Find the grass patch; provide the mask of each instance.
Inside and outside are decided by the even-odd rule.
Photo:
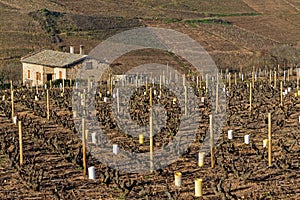
[[[207,24],[219,24],[228,25],[232,25],[232,23],[226,20],[217,18],[211,18],[195,19],[189,19],[185,20],[179,19],[174,19],[166,18],[162,20],[164,21],[162,22],[167,23],[176,23],[180,22],[189,24],[192,27],[196,27],[196,24],[200,23]]]
[[[181,22],[182,20],[183,19],[171,18],[164,18],[163,21],[165,23],[172,23]]]
[[[219,18],[222,17],[226,17],[251,16],[257,16],[262,14],[258,13],[251,12],[249,13],[203,13],[204,18],[196,19],[187,19],[169,18],[165,18],[161,20],[165,23],[169,23],[184,22],[189,24],[190,26],[195,27],[197,23],[214,24],[218,24],[231,25],[232,23],[226,20],[222,19]]]
[[[205,18],[203,19],[186,20],[182,21],[185,22],[191,25],[192,26],[196,26],[194,25],[198,23],[211,24],[218,24],[231,25],[232,23],[226,20],[215,18]]]
[[[235,17],[242,16],[240,17],[245,16],[257,16],[262,14],[260,13],[255,13],[252,12],[248,13],[206,13],[205,15],[208,17]]]

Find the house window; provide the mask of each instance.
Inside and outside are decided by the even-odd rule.
[[[62,71],[59,71],[59,79],[62,79]]]
[[[92,63],[93,62],[87,62],[86,64],[86,68],[87,70],[91,70],[93,68]]]
[[[28,70],[28,79],[30,79],[30,70]]]
[[[37,72],[36,73],[36,80],[41,80],[41,73]]]

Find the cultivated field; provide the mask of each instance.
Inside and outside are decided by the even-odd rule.
[[[227,67],[235,68],[241,66],[247,67],[258,66],[275,66],[279,64],[285,67],[289,67],[296,64],[291,59],[290,53],[295,54],[297,62],[299,62],[299,18],[299,3],[295,0],[273,0],[265,1],[247,0],[197,1],[197,4],[193,1],[126,1],[118,2],[109,0],[103,1],[66,1],[62,2],[54,1],[12,1],[0,1],[0,66],[4,75],[3,80],[7,82],[11,79],[21,79],[19,59],[29,53],[44,48],[68,51],[70,46],[78,47],[81,43],[86,46],[86,54],[102,41],[119,32],[136,27],[152,25],[171,28],[187,34],[200,43],[213,57],[217,65],[222,68]],[[283,55],[277,51],[284,51],[289,52]],[[74,50],[78,52],[79,47]]]
[[[33,0],[0,0],[0,187],[0,199],[225,199],[300,199],[300,90],[296,67],[300,62],[300,4],[298,0],[213,0],[209,1],[147,0],[138,1],[90,0],[79,1]],[[112,155],[113,147],[99,135],[95,139],[93,135],[100,127],[110,141],[128,152],[142,153],[164,149],[179,135],[178,131],[186,112],[183,105],[176,101],[178,97],[164,85],[152,84],[151,79],[145,84],[139,84],[139,80],[119,82],[134,89],[132,94],[120,93],[131,98],[128,107],[121,106],[119,113],[129,112],[129,118],[120,124],[113,112],[117,97],[115,84],[111,85],[106,79],[96,85],[96,93],[76,89],[76,84],[88,86],[89,80],[73,80],[72,85],[65,79],[63,88],[57,83],[51,87],[29,88],[21,85],[21,57],[44,48],[69,52],[69,46],[75,46],[75,53],[79,53],[79,45],[84,45],[87,54],[101,42],[109,37],[126,30],[141,26],[162,27],[182,32],[196,41],[211,55],[219,70],[217,76],[207,78],[212,84],[207,91],[206,74],[199,74],[192,65],[180,57],[161,50],[147,49],[130,52],[114,61],[111,66],[111,74],[123,74],[137,66],[149,63],[168,64],[181,74],[171,79],[175,83],[185,74],[186,81],[191,87],[191,92],[196,95],[197,101],[184,98],[194,106],[192,110],[200,115],[196,120],[196,133],[189,148],[173,163],[161,169],[139,173],[126,173],[111,167],[97,159],[97,155],[89,151],[96,147],[108,147],[110,151],[100,156],[121,159],[121,155]],[[150,114],[152,103],[163,108],[167,122],[151,140],[146,134],[143,142],[125,132],[126,126],[132,122],[143,126],[151,123]],[[205,152],[203,165],[198,161],[202,146],[210,139],[210,131],[221,133],[213,147]],[[216,103],[211,96],[215,92],[217,77],[219,81],[219,92],[227,97],[225,103],[218,105],[219,111],[214,114],[213,107]],[[91,123],[89,118],[75,111],[87,112],[85,106],[94,102],[97,110],[91,113],[100,123]],[[202,179],[202,197],[195,197],[195,183],[196,179]],[[222,113],[225,117],[224,124],[210,123],[211,113],[214,119]],[[96,178],[88,180],[87,167],[95,166]],[[175,186],[175,172],[182,173],[182,186]],[[177,155],[181,144],[181,139],[177,146],[167,150]],[[82,133],[82,118],[90,131]],[[73,106],[71,97],[84,103]],[[150,161],[136,159],[143,166],[147,166]],[[186,90],[181,87],[176,90],[183,96]],[[163,80],[169,74],[164,71],[161,75]],[[157,160],[153,160],[155,166],[162,164]],[[251,139],[245,144],[245,136]],[[9,89],[10,79],[14,85]]]
[[[187,74],[187,80],[193,87],[198,99],[196,110],[201,113],[196,135],[189,149],[174,163],[162,169],[152,173],[128,174],[108,167],[100,162],[87,152],[86,162],[88,167],[94,166],[96,171],[96,180],[89,180],[83,174],[84,164],[80,129],[75,129],[74,119],[80,121],[83,116],[74,116],[71,105],[72,91],[77,99],[82,97],[79,90],[70,87],[49,89],[50,120],[47,120],[47,111],[46,90],[42,88],[38,90],[22,88],[14,84],[14,112],[22,126],[23,165],[20,164],[18,125],[13,124],[11,119],[12,111],[11,94],[9,89],[1,92],[2,99],[0,103],[1,115],[1,198],[34,199],[134,199],[195,199],[194,179],[201,178],[203,182],[203,199],[299,199],[300,190],[299,183],[300,177],[298,172],[300,162],[299,129],[300,101],[298,96],[295,70],[288,73],[281,71],[255,70],[253,78],[251,74],[218,74],[223,78],[227,93],[226,110],[226,120],[221,129],[221,134],[214,148],[214,165],[212,169],[211,154],[206,152],[203,166],[198,166],[198,154],[204,141],[209,137],[206,133],[209,127],[209,116],[211,112],[211,104],[210,97],[205,93],[205,81],[196,82],[191,80],[196,80],[191,74]],[[125,134],[114,118],[111,108],[114,95],[107,94],[107,83],[98,86],[95,98],[98,119],[101,127],[111,141],[128,151],[137,153],[149,151],[149,140],[146,136],[143,144],[139,144],[139,139]],[[159,97],[160,91],[153,95],[153,104],[159,104],[163,106],[168,116],[174,116],[167,119],[167,123],[154,138],[154,151],[162,148],[173,140],[177,133],[179,123],[184,111],[177,107],[172,100],[174,96],[166,89],[162,89]],[[149,123],[149,88],[159,91],[160,86],[138,86],[129,107],[131,115],[131,120],[143,125]],[[263,140],[268,138],[268,113],[271,113],[272,155],[270,164],[268,149],[263,147]],[[174,172],[182,172],[182,183],[180,187],[174,185]],[[88,149],[92,143],[90,131],[87,136],[86,144]],[[244,143],[244,135],[249,135],[250,139],[249,144]],[[228,138],[227,134],[228,130],[233,130],[233,139]],[[89,124],[89,130],[99,130],[94,124]],[[99,137],[95,145],[106,145]],[[281,105],[281,89],[284,93]],[[250,90],[250,86],[253,82],[255,86]],[[92,94],[87,93],[86,100]],[[203,96],[205,101],[200,101]]]

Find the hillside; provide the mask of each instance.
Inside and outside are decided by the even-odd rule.
[[[48,200],[73,199],[138,200],[143,199],[196,200],[235,200],[300,199],[300,83],[299,79],[300,57],[300,0],[113,0],[0,0],[0,115],[0,199],[44,199]],[[114,35],[138,27],[159,27],[184,33],[176,35],[170,30],[155,36],[155,30],[143,33],[143,39],[131,41],[138,33],[133,31],[113,41],[122,41],[95,49],[97,45]],[[185,39],[184,34],[197,41],[211,55],[219,70],[191,40]],[[162,45],[156,40],[167,41],[164,45],[175,51],[153,49]],[[101,61],[88,57],[81,55],[84,49],[85,54],[102,56]],[[22,67],[20,61],[21,57],[24,64],[25,85],[21,83]],[[46,51],[24,58],[28,54],[43,49],[52,49],[58,51]],[[130,44],[133,51],[125,52],[123,44]],[[148,44],[153,48],[134,48],[141,44]],[[45,67],[45,66],[71,67],[67,69]],[[75,48],[75,54],[62,53],[74,50],[71,46]],[[43,67],[38,67],[32,63],[38,63]],[[106,62],[113,60],[109,67]]]
[[[136,1],[130,0],[119,1],[113,0],[93,0],[78,1],[70,0],[64,1],[46,0],[38,1],[12,0],[8,1],[0,0],[0,65],[5,79],[20,79],[20,58],[30,52],[45,48],[49,48],[67,51],[70,45],[77,46],[84,44],[87,53],[103,40],[118,32],[140,26],[156,26],[175,29],[187,34],[199,42],[212,55],[218,66],[236,68],[242,66],[246,67],[251,65],[272,67],[278,64],[284,66],[291,66],[299,63],[299,59],[300,31],[300,20],[299,1],[293,0],[269,0],[265,1],[251,0],[226,0],[196,1],[187,0],[183,1],[149,0]]]

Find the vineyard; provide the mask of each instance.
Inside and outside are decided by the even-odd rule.
[[[300,199],[299,173],[300,161],[300,101],[299,80],[295,69],[284,71],[279,68],[275,70],[254,70],[249,73],[225,73],[221,71],[218,75],[226,87],[220,89],[226,94],[226,105],[219,105],[221,112],[226,107],[226,117],[218,140],[210,151],[204,152],[204,162],[200,164],[198,158],[202,146],[208,137],[209,129],[213,130],[214,121],[210,121],[214,102],[210,97],[204,77],[197,78],[190,74],[186,74],[186,81],[191,85],[196,96],[195,109],[200,115],[197,131],[188,149],[173,163],[161,169],[140,173],[128,173],[115,169],[100,161],[89,151],[98,146],[104,146],[107,142],[92,134],[101,128],[107,137],[125,151],[138,153],[148,152],[151,145],[150,137],[146,137],[141,143],[140,138],[127,135],[113,115],[113,102],[116,98],[115,86],[104,82],[97,84],[96,93],[78,90],[78,83],[67,83],[62,87],[47,86],[39,88],[21,87],[12,83],[11,88],[0,92],[0,112],[1,127],[0,144],[1,148],[0,167],[0,199],[197,199]],[[150,108],[152,104],[160,104],[165,110],[167,124],[152,138],[154,152],[164,147],[173,140],[177,133],[185,111],[181,109],[179,103],[175,101],[176,95],[164,87],[149,82],[145,85],[130,85],[136,89],[131,95],[127,110],[131,114],[127,124],[135,120],[140,127],[149,124]],[[94,114],[99,124],[82,123],[85,116],[75,112],[91,102],[95,102],[96,113]],[[195,182],[202,178],[201,195],[195,196]],[[87,168],[94,166],[95,178],[90,180]],[[80,105],[72,105],[73,98],[86,100]],[[180,182],[174,180],[174,175],[182,174]],[[244,141],[247,134],[249,141]],[[176,151],[176,148],[168,151]]]

